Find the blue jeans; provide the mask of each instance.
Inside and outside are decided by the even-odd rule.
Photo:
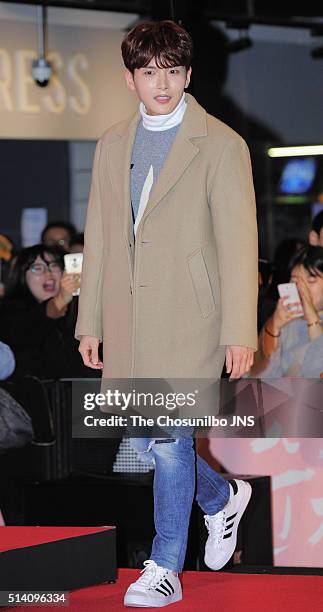
[[[177,572],[182,571],[186,552],[189,523],[195,488],[195,470],[197,474],[197,485],[196,500],[205,514],[213,515],[225,506],[229,498],[229,483],[218,473],[211,468],[204,459],[196,454],[196,467],[193,440],[191,436],[176,438],[130,438],[131,445],[142,458],[151,463],[155,468],[153,489],[154,495],[154,519],[156,534],[153,541],[151,554],[150,558],[159,565]]]

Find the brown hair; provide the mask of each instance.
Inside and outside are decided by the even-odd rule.
[[[173,21],[169,20],[161,21],[145,21],[138,24],[128,32],[123,41],[121,47],[122,55],[125,67],[133,74],[135,69],[147,66],[152,58],[155,58],[156,64],[158,68],[166,68],[176,66],[185,66],[187,70],[190,67],[193,55],[193,42],[191,37],[187,31]]]

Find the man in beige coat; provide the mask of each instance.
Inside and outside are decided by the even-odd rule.
[[[245,141],[229,127],[206,112],[191,95],[185,92],[191,77],[192,40],[185,30],[171,21],[140,23],[128,33],[122,44],[126,82],[141,100],[138,112],[107,130],[98,143],[95,154],[91,191],[86,219],[84,259],[76,336],[80,341],[80,351],[87,366],[103,370],[103,378],[220,378],[224,362],[232,378],[238,378],[250,369],[257,344],[256,320],[258,279],[256,209],[249,152]],[[145,562],[144,574],[128,588],[124,605],[161,607],[183,598],[178,575],[184,563],[189,519],[194,492],[195,456],[191,437],[170,438],[132,438],[133,446],[151,460],[155,468],[154,490],[156,531],[150,560]],[[238,480],[226,481],[197,455],[197,499],[204,512],[209,535],[204,559],[210,568],[219,569],[228,561],[235,548],[237,527],[251,494],[250,484]],[[98,345],[103,343],[103,364],[98,358]]]

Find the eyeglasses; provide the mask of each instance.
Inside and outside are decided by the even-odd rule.
[[[40,263],[36,263],[29,267],[29,269],[34,275],[39,276],[43,275],[48,269],[51,272],[58,273],[56,272],[62,271],[60,264],[54,261],[50,261],[52,262]]]

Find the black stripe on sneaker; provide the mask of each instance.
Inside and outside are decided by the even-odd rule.
[[[171,594],[167,591],[166,593],[159,588],[157,586],[154,590],[164,595],[165,596],[167,596]]]
[[[160,584],[159,587],[155,587],[155,589],[153,590],[157,591],[166,596],[172,594],[172,591],[163,584]],[[164,590],[161,590],[162,589]]]
[[[226,533],[223,537],[223,539],[225,539],[231,537],[232,533],[231,531],[230,533]]]
[[[225,531],[227,531],[227,530],[232,528],[234,524],[234,522],[231,523],[225,527]]]
[[[230,522],[230,521],[236,517],[237,513],[237,512],[235,513],[229,517],[226,518],[226,523]]]
[[[238,487],[236,481],[233,479],[228,481],[231,485],[232,486],[234,495],[236,495],[238,492]]]
[[[170,587],[173,593],[174,593],[174,589],[171,583],[169,582],[167,578],[166,578],[164,582]]]

